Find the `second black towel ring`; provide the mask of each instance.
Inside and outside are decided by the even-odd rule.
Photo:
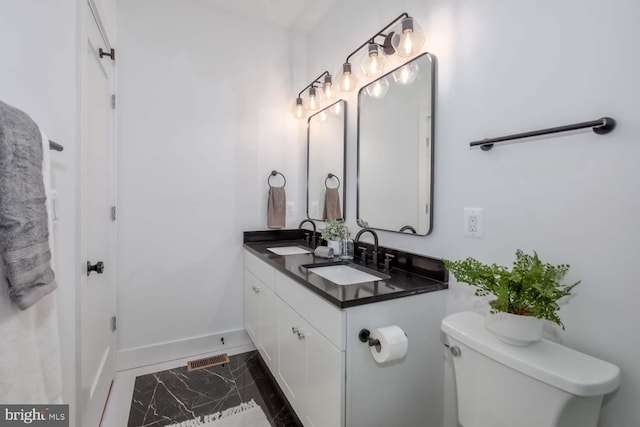
[[[335,175],[331,173],[329,173],[325,179],[325,186],[327,189],[330,188],[327,183],[329,179],[334,178],[336,179],[338,183],[337,187],[333,187],[337,189],[340,188],[341,183],[340,182],[339,178]]]
[[[282,176],[284,182],[283,187],[286,186],[286,177],[281,173],[275,170],[273,170],[268,178],[268,184],[271,189],[273,187],[270,182],[271,178],[276,176],[278,175]]]

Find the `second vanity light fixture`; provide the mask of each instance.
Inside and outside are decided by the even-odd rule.
[[[292,109],[292,113],[295,118],[305,118],[307,110],[312,111],[318,110],[320,103],[319,96],[316,85],[321,86],[324,94],[325,98],[330,99],[334,98],[334,92],[332,86],[332,78],[328,71],[325,71],[301,90],[298,95],[295,103]],[[306,89],[309,89],[308,98],[305,106],[302,99],[302,95]],[[324,76],[324,80],[320,80],[323,78]]]
[[[405,12],[396,18],[364,42],[348,55],[335,82],[341,92],[354,92],[358,86],[358,78],[350,61],[353,55],[367,45],[367,54],[363,59],[360,66],[365,76],[369,78],[377,77],[383,73],[386,61],[386,57],[395,54],[404,58],[411,58],[420,52],[425,40],[424,32],[414,19]],[[306,117],[307,110],[312,111],[319,109],[319,88],[327,101],[335,98],[335,88],[331,73],[325,71],[300,91],[293,107],[292,112],[295,118],[302,119]],[[394,74],[394,79],[405,84],[410,82],[411,76],[398,76]],[[397,31],[385,32],[400,20],[401,29]],[[303,104],[302,94],[308,89],[307,102]],[[405,73],[412,71],[407,67],[403,67]],[[381,43],[376,42],[377,38],[382,38]],[[384,90],[384,86],[376,90]],[[386,81],[379,84],[385,85]]]

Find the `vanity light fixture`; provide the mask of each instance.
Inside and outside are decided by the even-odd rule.
[[[292,114],[295,118],[300,119],[306,118],[307,109],[313,111],[319,109],[319,98],[316,85],[322,86],[325,91],[325,97],[326,95],[326,87],[327,81],[326,77],[329,77],[329,84],[331,84],[331,76],[328,71],[324,71],[323,73],[306,86],[299,92],[294,105],[292,108]],[[302,100],[302,95],[308,88],[309,90],[306,109]],[[325,77],[324,84],[319,80]]]
[[[339,86],[341,90],[347,92],[354,91],[357,85],[357,79],[352,70],[350,61],[351,57],[359,51],[365,46],[368,46],[368,55],[363,59],[362,67],[367,77],[374,77],[380,75],[384,69],[385,55],[392,55],[395,53],[402,57],[410,57],[415,55],[420,52],[425,40],[424,33],[418,24],[405,12],[396,18],[349,54],[342,68],[342,73],[338,76]],[[401,19],[401,33],[397,33],[393,31],[387,34],[384,33]],[[376,38],[383,37],[382,44],[376,43]]]
[[[420,52],[425,40],[424,32],[414,19],[405,12],[397,17],[350,53],[347,57],[336,77],[335,82],[328,71],[324,72],[299,92],[292,110],[293,116],[301,119],[306,117],[307,110],[314,111],[320,109],[319,95],[322,94],[328,100],[335,99],[335,84],[342,92],[353,92],[358,88],[358,79],[350,61],[352,57],[364,47],[367,46],[367,53],[360,65],[366,76],[370,78],[379,76],[383,73],[386,57],[396,53],[401,57],[405,58],[414,56]],[[401,68],[399,73],[393,73],[393,79],[400,84],[409,84],[414,81],[419,69],[410,66]],[[386,92],[390,83],[386,80],[370,86],[367,91],[371,97],[382,97]],[[386,32],[400,20],[401,30]],[[305,105],[302,100],[302,95],[308,88],[309,90]],[[377,38],[382,43],[376,42]]]

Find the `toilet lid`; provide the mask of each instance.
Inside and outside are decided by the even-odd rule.
[[[620,371],[617,366],[544,339],[525,347],[513,346],[499,340],[492,333],[485,329],[483,316],[474,312],[460,312],[447,316],[442,322],[442,330],[450,337],[492,359],[526,375],[575,395],[582,396],[597,396],[606,394],[618,388],[620,384]]]

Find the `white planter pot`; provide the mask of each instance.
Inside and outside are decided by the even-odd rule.
[[[543,320],[535,317],[529,316],[518,315],[502,312],[491,313],[490,310],[485,316],[485,327],[490,331],[495,334],[498,339],[509,344],[517,346],[526,346],[541,339],[543,332]]]
[[[333,252],[334,256],[339,256],[340,254],[340,241],[336,240],[331,240],[327,242],[328,246],[328,247],[333,248]]]

